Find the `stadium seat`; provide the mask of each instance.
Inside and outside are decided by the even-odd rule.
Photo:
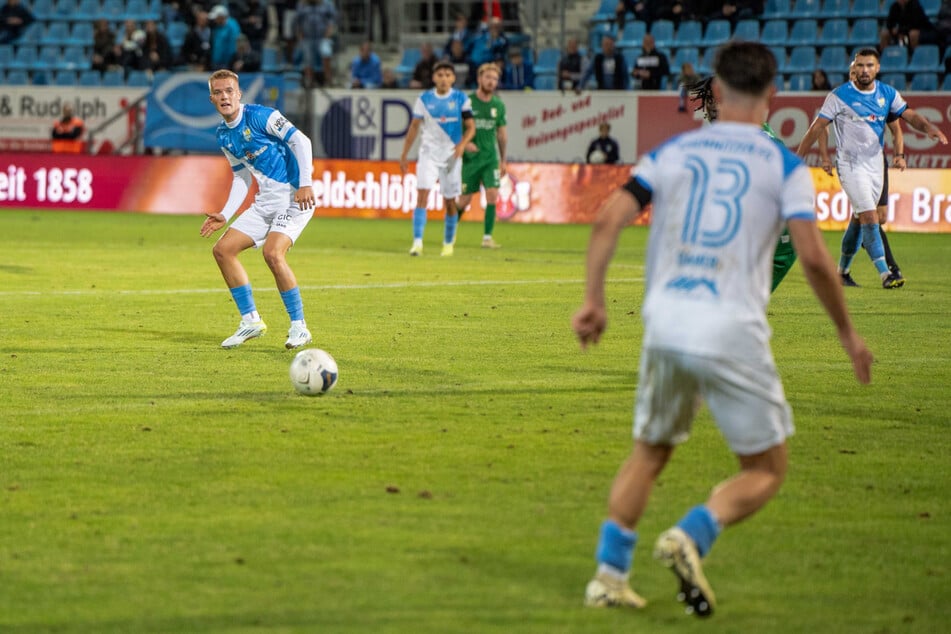
[[[657,20],[652,25],[650,31],[655,40],[655,46],[659,48],[668,48],[674,46],[674,39],[675,27],[673,22],[669,20]]]
[[[940,51],[938,46],[933,44],[921,44],[915,48],[905,69],[908,72],[921,72],[932,73],[944,71],[940,60]]]
[[[62,59],[60,46],[51,45],[47,45],[40,48],[37,58],[33,68],[39,70],[56,70],[60,68]]]
[[[69,22],[58,20],[48,23],[44,36],[44,43],[48,45],[55,45],[64,46],[68,44],[71,36]]]
[[[616,8],[618,3],[617,0],[602,0],[598,8],[590,19],[590,22],[596,24],[601,23],[614,22],[616,19]]]
[[[789,90],[794,92],[807,91],[811,90],[812,82],[812,74],[798,73],[790,76],[789,81]]]
[[[934,91],[938,90],[938,73],[922,72],[913,74],[909,89],[913,91]]]
[[[538,51],[537,59],[534,68],[535,74],[544,74],[557,73],[558,66],[562,52],[558,48],[552,47],[547,47]]]
[[[78,0],[56,0],[55,11],[55,19],[66,20],[72,19],[74,15],[78,12]]]
[[[790,17],[793,19],[808,18],[814,18],[820,15],[821,7],[821,0],[796,0],[793,4]]]
[[[831,73],[831,72],[826,74],[829,81],[829,84],[833,87],[840,85],[846,81],[846,77],[844,73]]]
[[[98,18],[101,10],[100,0],[79,0],[76,12],[70,18],[75,22],[92,22]]]
[[[589,31],[589,44],[592,54],[600,53],[601,49],[601,41],[604,35],[609,35],[616,39],[616,30],[612,24],[608,23],[604,23],[597,25]]]
[[[35,21],[29,25],[15,42],[18,45],[28,45],[39,46],[43,44],[43,39],[45,35],[45,27],[43,22]]]
[[[798,46],[793,48],[786,66],[786,72],[791,74],[802,73],[807,73],[811,74],[817,66],[817,56],[815,46]]]
[[[676,50],[672,61],[670,70],[675,77],[679,74],[681,66],[685,63],[691,63],[696,71],[700,62],[700,53],[698,47],[685,47]]]
[[[60,68],[71,70],[85,70],[91,68],[91,59],[82,46],[68,46],[64,48]]]
[[[636,65],[637,58],[641,55],[643,51],[642,47],[638,46],[636,47],[632,47],[620,49],[621,52],[629,71],[633,69]]]
[[[719,46],[731,38],[731,25],[730,21],[723,19],[715,19],[710,21],[707,25],[702,39],[701,46],[706,48]]]
[[[13,61],[15,52],[12,45],[5,44],[0,46],[0,70],[3,70],[9,67]]]
[[[624,48],[636,46],[641,47],[644,35],[647,33],[647,26],[645,22],[635,20],[625,24],[623,31],[620,32],[616,43],[618,47]]]
[[[86,87],[99,87],[102,83],[101,74],[98,70],[86,70],[80,71],[78,79],[78,85]]]
[[[783,74],[777,73],[774,78],[774,83],[776,86],[777,92],[781,93],[787,91],[785,80]]]
[[[851,16],[850,0],[822,0],[821,7],[818,16],[822,19],[829,20],[827,19],[847,18]]]
[[[682,21],[675,33],[672,47],[677,48],[684,46],[701,46],[703,41],[702,22],[694,20]]]
[[[892,86],[898,90],[901,91],[905,90],[906,86],[906,79],[904,73],[887,73],[879,76],[878,79],[884,83]]]
[[[55,72],[51,84],[57,86],[73,86],[77,85],[77,77],[75,72],[70,70],[60,70]]]
[[[408,82],[414,72],[416,64],[418,63],[422,55],[419,47],[413,47],[404,49],[399,63],[394,70],[400,76]]]
[[[72,26],[67,44],[67,45],[87,47],[93,47],[94,41],[93,22],[75,21]]]
[[[879,24],[877,18],[867,17],[856,20],[852,27],[847,44],[853,47],[874,47],[878,45],[879,39]]]
[[[104,0],[100,12],[100,16],[113,22],[122,22],[125,18],[125,4],[124,0]],[[117,29],[117,33],[122,31]]]
[[[186,23],[179,21],[174,21],[169,23],[166,27],[165,33],[171,47],[174,55],[178,55],[188,31],[188,26]]]
[[[819,56],[818,67],[828,73],[842,70],[849,68],[849,60],[848,55],[844,46],[829,46],[823,48]]]
[[[139,70],[130,70],[125,81],[125,85],[129,87],[151,87],[151,80],[147,71]]]
[[[279,72],[283,71],[283,63],[281,60],[281,55],[279,50],[272,46],[265,46],[262,50],[262,71],[266,73]]]
[[[791,0],[766,0],[762,17],[763,20],[772,20],[776,19],[785,20],[791,16]]]
[[[894,73],[899,72],[904,73],[908,63],[907,54],[907,48],[900,46],[895,45],[886,47],[881,53],[880,64],[880,73]]]
[[[786,44],[788,46],[811,45],[815,45],[818,34],[818,25],[817,20],[804,18],[793,21]]]
[[[848,21],[843,18],[836,18],[825,21],[816,40],[816,45],[820,47],[831,46],[843,46],[847,44],[849,40],[849,32]]]
[[[760,41],[760,25],[758,20],[752,19],[745,19],[737,22],[736,28],[733,33],[733,39],[745,41]]]
[[[32,70],[36,64],[38,55],[37,51],[37,47],[30,45],[21,45],[16,48],[13,60],[9,63],[8,68],[28,71]]]
[[[933,22],[941,9],[941,0],[920,0],[920,3],[926,14]]]
[[[540,74],[536,73],[533,86],[535,90],[553,90],[557,89],[557,75],[554,73],[544,73]]]
[[[112,69],[105,71],[102,75],[102,85],[105,87],[117,87],[124,86],[125,84],[124,72],[120,69]]]
[[[160,14],[153,11],[148,0],[128,0],[126,6],[127,18],[137,20],[135,21],[160,20]]]
[[[6,85],[17,86],[27,85],[31,84],[29,75],[26,70],[18,69],[12,69],[7,71],[4,81]]]
[[[886,17],[888,9],[880,0],[855,0],[851,9],[851,17],[856,18],[873,18],[877,19]]]
[[[951,91],[951,73],[945,74],[945,76],[941,86],[941,91]]]
[[[771,46],[769,47],[777,62],[777,66],[780,73],[787,73],[786,69],[788,61],[788,58],[785,47],[781,46]]]
[[[710,48],[705,50],[701,56],[695,69],[701,76],[712,74],[712,63],[717,49],[713,48]]]
[[[760,42],[767,46],[786,46],[788,38],[788,24],[786,20],[769,20],[764,23],[762,29],[760,36]]]
[[[33,2],[29,3],[31,11],[37,21],[42,21],[54,19],[56,16],[56,10],[54,0],[33,0]]]

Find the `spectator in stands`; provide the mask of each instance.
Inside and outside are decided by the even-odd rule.
[[[186,35],[179,56],[178,64],[188,66],[190,70],[198,72],[207,70],[210,64],[211,42],[211,31],[208,13],[203,10],[195,11],[195,23]]]
[[[535,78],[533,65],[530,59],[526,57],[520,47],[516,47],[511,50],[509,60],[505,65],[502,75],[503,80],[501,88],[505,90],[529,90],[533,88]]]
[[[85,148],[85,143],[82,138],[84,131],[84,121],[79,117],[74,115],[73,106],[69,103],[64,103],[62,107],[62,116],[54,122],[51,134],[52,140],[52,151],[58,153],[71,153],[75,154],[82,153]]]
[[[267,4],[258,0],[247,0],[246,4],[242,2],[240,9],[235,9],[238,22],[242,33],[247,37],[251,47],[260,55],[267,37],[269,26],[269,14]]]
[[[386,4],[381,0],[366,0],[368,10],[367,21],[367,39],[371,41],[375,41],[374,34],[374,13],[379,15],[381,36],[380,43],[387,44],[389,40],[389,31],[388,10]]]
[[[400,88],[399,81],[397,76],[393,69],[389,68],[384,68],[382,72],[382,82],[379,88],[386,89],[396,89]]]
[[[172,51],[168,40],[164,33],[158,29],[156,22],[153,20],[147,20],[144,24],[144,29],[145,37],[143,45],[143,57],[141,69],[155,71],[166,70],[172,67]]]
[[[143,47],[145,42],[145,32],[139,28],[135,20],[127,19],[124,23],[123,32],[120,41],[117,46],[118,65],[127,71],[130,70],[140,70],[144,64],[145,55]]]
[[[116,48],[116,36],[112,29],[108,20],[104,19],[95,20],[94,27],[94,32],[93,49],[91,61],[91,68],[100,72],[120,66]]]
[[[473,41],[470,56],[472,62],[477,69],[482,63],[499,62],[504,64],[507,58],[509,42],[502,32],[502,21],[494,17],[489,23],[487,30],[477,36]]]
[[[463,46],[463,50],[468,54],[474,34],[469,27],[467,19],[464,14],[460,13],[456,15],[454,30],[447,41],[443,51],[443,57],[448,58],[452,52],[451,50],[453,41],[460,40]]]
[[[584,87],[592,76],[594,76],[598,90],[627,90],[629,86],[629,76],[626,62],[622,54],[616,49],[614,37],[608,34],[602,35],[601,46],[602,50],[594,56],[591,63],[585,70],[580,80],[580,88]]]
[[[633,78],[640,80],[640,89],[645,90],[661,90],[663,79],[670,74],[669,62],[666,55],[655,47],[655,38],[647,32],[642,39],[642,53],[637,57],[634,68],[631,73]]]
[[[212,25],[211,44],[211,66],[213,70],[227,68],[237,49],[237,39],[241,32],[238,22],[232,17],[226,5],[218,4],[213,7],[208,15]]]
[[[409,87],[411,88],[428,90],[434,86],[432,77],[433,67],[437,61],[432,44],[425,42],[420,47],[421,56],[414,68],[412,76],[409,82]]]
[[[262,65],[262,57],[260,53],[253,48],[248,37],[242,33],[238,38],[236,51],[229,64],[229,69],[236,73],[240,73],[244,72],[249,73],[260,72]]]
[[[681,66],[680,72],[677,79],[679,91],[679,99],[678,112],[686,112],[687,107],[688,95],[691,86],[698,83],[701,79],[700,75],[696,71],[692,63],[688,62],[684,62]]]
[[[652,21],[654,11],[650,0],[619,0],[615,10],[616,20],[619,34],[624,28],[628,14],[633,14],[634,20],[646,23],[648,30]]]
[[[936,29],[938,33],[938,44],[944,52],[951,44],[951,0],[942,0],[936,22]],[[951,73],[951,56],[945,56],[946,72]]]
[[[619,146],[617,141],[610,136],[611,125],[605,121],[599,124],[599,136],[593,140],[590,144],[586,154],[586,161],[590,164],[616,164],[619,160]]]
[[[658,0],[655,2],[654,15],[654,20],[668,20],[674,23],[675,27],[679,25],[683,19],[692,19],[693,15],[692,10],[686,6],[684,0]]]
[[[462,40],[453,40],[450,46],[451,50],[449,55],[444,59],[453,65],[455,78],[454,87],[461,90],[474,86],[475,66],[465,50]]]
[[[879,51],[890,45],[904,45],[913,50],[920,44],[936,44],[938,40],[937,30],[926,14],[919,0],[895,0],[889,10],[884,27],[881,32]]]
[[[311,87],[315,84],[327,86],[332,85],[334,44],[333,39],[337,30],[338,14],[332,0],[306,0],[297,4],[295,33],[297,37],[297,48],[302,58],[302,64],[304,71],[304,87]]]
[[[812,77],[811,90],[818,91],[828,92],[832,90],[832,87],[825,71],[817,68],[813,72]]]
[[[566,43],[566,49],[559,60],[557,70],[559,83],[562,90],[572,89],[576,90],[580,89],[580,79],[582,74],[584,61],[579,51],[579,43],[577,37],[569,37]]]
[[[5,6],[0,7],[0,44],[6,44],[15,42],[35,19],[33,13],[26,7],[21,4],[20,0],[6,0]]]
[[[377,88],[382,82],[382,69],[380,57],[372,50],[372,42],[366,40],[360,46],[359,53],[354,58],[351,64],[351,77],[350,88],[358,89],[363,88]]]

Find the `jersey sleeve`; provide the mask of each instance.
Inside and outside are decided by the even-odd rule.
[[[907,103],[898,91],[896,90],[892,99],[889,110],[889,115],[895,116],[896,118],[901,116],[901,115],[908,107]]]
[[[817,116],[830,120],[834,120],[839,109],[840,99],[836,96],[834,92],[830,92],[827,96]]]
[[[815,208],[815,191],[812,177],[808,169],[801,159],[790,152],[785,152],[784,157],[784,169],[785,173],[781,195],[781,212],[784,220],[808,220],[815,221],[816,217]]]
[[[283,141],[285,141],[292,135],[296,128],[282,113],[277,110],[272,110],[267,119],[265,127],[265,132],[270,135]]]
[[[421,97],[418,97],[415,102],[412,112],[412,118],[417,119],[424,119],[427,113],[426,108]]]
[[[465,95],[465,93],[462,93],[462,102],[460,111],[463,113],[468,112],[471,114],[473,110],[472,108],[472,104],[471,100],[468,95]]]

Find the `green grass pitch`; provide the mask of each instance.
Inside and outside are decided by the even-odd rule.
[[[796,267],[775,294],[769,309],[775,355],[796,419],[788,481],[774,501],[755,517],[723,534],[705,564],[720,607],[708,622],[686,616],[673,599],[677,584],[649,555],[653,539],[736,467],[705,411],[659,483],[641,526],[632,585],[652,602],[641,612],[586,610],[581,605],[610,482],[628,449],[639,343],[645,228],[626,230],[609,276],[610,325],[600,347],[580,352],[568,323],[581,298],[587,226],[499,225],[500,251],[481,250],[481,224],[462,223],[454,258],[439,258],[442,224],[429,223],[425,256],[409,258],[410,222],[316,218],[291,253],[316,345],[334,354],[342,372],[336,390],[319,399],[297,396],[286,377],[292,353],[282,349],[288,320],[259,252],[243,255],[269,333],[233,351],[218,347],[239,319],[199,229],[201,218],[128,214],[3,211],[0,279],[0,632],[408,632],[711,632],[868,633],[940,632],[949,629],[951,314],[948,235],[891,234],[891,243],[909,282],[901,291],[883,291],[865,254],[858,255],[854,276],[864,287],[847,291],[854,319],[876,356],[872,386],[859,386],[828,322]],[[826,234],[835,256],[840,235]]]

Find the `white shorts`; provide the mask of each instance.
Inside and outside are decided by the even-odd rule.
[[[446,162],[436,161],[429,157],[421,155],[417,161],[416,172],[418,189],[430,190],[434,189],[438,180],[441,195],[445,198],[452,199],[462,194],[462,160],[451,156]]]
[[[855,213],[859,213],[876,210],[884,185],[884,173],[882,156],[878,153],[874,158],[865,160],[854,160],[848,157],[837,158],[836,167],[840,182],[850,202]]]
[[[270,232],[282,233],[290,237],[292,244],[296,242],[314,214],[314,209],[301,210],[298,203],[294,202],[292,195],[289,206],[285,200],[279,205],[261,205],[257,201],[235,219],[230,228],[235,229],[248,236],[254,241],[255,248],[261,248]]]
[[[688,438],[694,418],[702,402],[706,402],[722,434],[733,452],[738,455],[758,454],[781,443],[794,432],[791,409],[786,401],[782,385],[770,353],[755,363],[699,356],[678,351],[646,348],[642,351],[634,417],[634,438],[651,444],[674,445],[684,442]]]

